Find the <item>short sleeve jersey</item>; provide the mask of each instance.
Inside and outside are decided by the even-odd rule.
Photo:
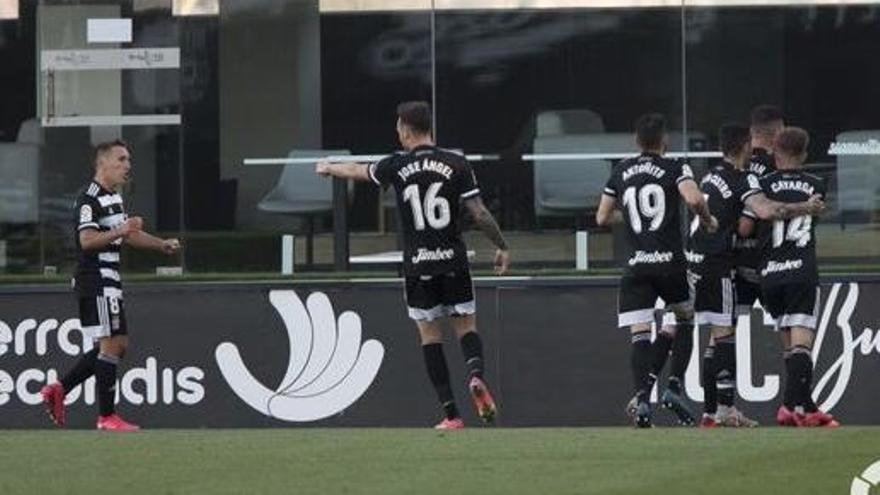
[[[760,240],[763,255],[760,270],[763,285],[773,285],[796,282],[801,283],[818,283],[818,273],[815,230],[819,217],[804,215],[794,218],[769,222],[761,229]],[[799,170],[785,171],[779,170],[761,179],[761,185],[765,195],[770,199],[785,203],[794,203],[806,201],[815,194],[825,197],[826,189],[824,181],[816,176]]]
[[[404,249],[404,273],[409,276],[436,275],[468,268],[467,250],[461,236],[461,201],[479,196],[480,192],[472,167],[464,156],[456,152],[433,146],[422,146],[407,152],[397,152],[368,167],[370,178],[379,186],[393,187],[401,220]]]
[[[653,153],[643,153],[637,157],[623,160],[614,166],[603,193],[615,199],[623,213],[627,229],[628,247],[625,271],[632,274],[663,274],[675,269],[683,269],[685,265],[681,232],[679,183],[693,179],[693,174],[689,166],[680,160],[669,159]]]
[[[91,182],[77,197],[74,213],[76,221],[74,234],[77,251],[78,263],[73,283],[78,293],[83,296],[107,295],[121,298],[120,255],[122,239],[118,239],[99,251],[85,251],[80,244],[80,232],[88,229],[104,232],[119,227],[127,218],[123,204],[123,200],[120,194],[106,189],[96,182]]]
[[[734,267],[734,246],[738,222],[748,198],[762,191],[757,177],[750,173],[736,169],[734,165],[725,160],[710,169],[701,181],[700,188],[706,198],[711,213],[718,220],[718,230],[711,234],[699,224],[696,218],[691,224],[688,256],[692,269],[699,271],[703,268],[720,270],[726,272]]]

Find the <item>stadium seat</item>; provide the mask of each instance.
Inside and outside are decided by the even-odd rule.
[[[597,206],[613,161],[600,159],[562,160],[543,159],[534,161],[535,217],[572,216],[585,216]],[[538,115],[534,154],[578,153],[638,153],[632,133],[604,133],[600,116],[588,110],[572,111],[546,112]],[[683,137],[680,132],[671,132],[669,136],[670,150],[682,150]],[[703,138],[700,134],[693,133],[688,136],[692,143]]]
[[[329,156],[350,155],[349,150],[295,150],[288,153],[288,158],[314,158],[314,162],[302,164],[286,164],[276,185],[257,205],[258,209],[266,212],[291,215],[304,217],[306,230],[306,264],[311,268],[314,259],[313,244],[316,217],[332,214],[333,208],[333,181],[319,176],[315,173],[314,166],[321,158]]]
[[[874,222],[874,216],[880,207],[880,156],[874,155],[841,155],[836,157],[837,167],[837,181],[838,189],[847,193],[838,197],[838,205],[841,216],[841,223],[849,226],[870,224]],[[834,140],[838,143],[863,143],[872,140],[880,140],[880,130],[856,130],[839,133]]]
[[[560,216],[575,216],[585,214],[587,210],[597,204],[603,182],[607,177],[607,167],[600,166],[602,161],[590,160],[565,161],[559,160],[535,160],[533,168],[534,180],[534,204],[536,218]],[[600,116],[590,109],[541,112],[536,118],[536,137],[533,144],[534,154],[557,153],[584,153],[596,151],[585,149],[583,136],[602,135],[604,131],[604,125]],[[594,184],[600,184],[597,190]]]
[[[39,220],[39,181],[41,148],[38,144],[24,143],[0,143],[0,223],[9,224],[36,224]]]

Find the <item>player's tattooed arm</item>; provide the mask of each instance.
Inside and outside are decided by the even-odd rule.
[[[768,198],[763,194],[759,193],[751,196],[746,199],[746,206],[758,216],[761,220],[783,220],[806,215],[813,216],[817,216],[823,213],[825,209],[825,204],[820,195],[814,195],[807,201],[796,203],[784,203],[775,201]]]
[[[337,163],[319,162],[316,166],[316,174],[326,177],[334,177],[344,179],[350,179],[362,181],[371,181],[368,169],[368,165],[360,163]]]
[[[494,270],[497,275],[502,275],[507,272],[510,264],[510,255],[508,250],[508,246],[499,227],[492,214],[488,210],[480,197],[476,196],[465,200],[464,204],[471,214],[476,224],[497,248],[494,260]]]
[[[508,250],[508,246],[504,237],[496,221],[491,213],[486,207],[481,198],[479,196],[465,200],[465,205],[472,216],[476,224],[492,243],[499,249],[504,251]]]

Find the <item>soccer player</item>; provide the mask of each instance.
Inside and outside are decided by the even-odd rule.
[[[472,168],[464,156],[458,153],[437,147],[432,139],[432,119],[429,105],[424,102],[408,102],[398,105],[396,130],[403,150],[370,165],[351,163],[335,164],[317,163],[316,171],[319,175],[373,182],[379,187],[394,187],[403,228],[404,254],[405,296],[409,317],[414,320],[418,328],[428,375],[434,387],[445,416],[435,429],[459,429],[464,427],[455,401],[443,348],[442,323],[447,317],[459,340],[468,371],[468,388],[481,419],[488,423],[496,417],[496,406],[484,378],[483,344],[476,328],[476,308],[466,248],[461,236],[460,212],[462,203],[471,214],[475,222],[498,249],[495,254],[495,272],[500,275],[508,271],[509,257],[507,244],[494,218],[484,205]]]
[[[815,226],[818,221],[817,212],[806,212],[798,216],[777,220],[762,230],[761,241],[763,256],[760,268],[764,301],[779,330],[783,330],[790,340],[791,348],[786,369],[787,375],[783,403],[777,412],[777,421],[784,426],[831,427],[840,425],[832,416],[819,410],[811,398],[813,364],[811,354],[819,309],[820,295],[816,254]],[[777,171],[761,179],[761,187],[768,198],[787,204],[802,202],[810,198],[824,197],[827,188],[820,178],[801,170],[806,159],[809,139],[807,132],[800,128],[790,127],[779,133],[775,141]],[[799,406],[803,408],[803,412],[794,410]]]
[[[745,208],[739,222],[735,244],[735,263],[736,267],[735,284],[737,306],[736,311],[737,316],[750,317],[752,307],[756,301],[761,301],[760,277],[757,270],[761,260],[761,251],[755,231],[756,216],[749,209]],[[776,170],[773,152],[774,140],[784,126],[784,116],[782,110],[774,105],[763,104],[755,107],[750,114],[750,130],[752,154],[746,170],[760,178]],[[705,393],[709,398],[708,402],[714,405],[717,392],[713,368],[714,346],[711,341],[704,352],[703,383]],[[783,345],[786,350],[790,347],[786,338],[786,332],[780,332],[783,338]]]
[[[749,129],[736,123],[720,127],[719,142],[724,157],[722,162],[712,168],[702,180],[700,188],[708,200],[709,208],[718,220],[718,229],[713,232],[707,230],[695,219],[692,224],[687,255],[691,280],[694,285],[696,324],[710,329],[710,344],[715,353],[704,360],[704,377],[714,378],[717,388],[716,394],[707,386],[701,426],[754,427],[758,423],[748,418],[735,407],[736,383],[734,257],[734,242],[739,220],[746,206],[760,219],[768,220],[786,219],[802,215],[820,213],[824,208],[824,203],[817,196],[799,203],[781,203],[768,199],[763,193],[757,178],[745,170],[752,152]]]
[[[620,283],[618,302],[618,327],[629,327],[631,334],[631,363],[636,399],[634,418],[636,427],[646,428],[652,426],[649,396],[656,377],[651,375],[656,355],[667,356],[671,346],[686,344],[685,339],[692,339],[693,312],[685,268],[679,208],[682,198],[709,232],[717,228],[717,222],[711,214],[687,164],[663,157],[667,144],[665,118],[658,114],[647,114],[638,118],[635,125],[636,142],[642,153],[637,157],[623,160],[614,166],[597,210],[596,221],[599,226],[612,223],[615,207],[619,206],[627,228],[629,243],[628,257]],[[654,320],[655,303],[659,296],[677,316],[677,335],[660,332],[653,346],[651,340],[651,325]],[[663,399],[682,403],[680,383],[671,380]],[[674,367],[686,367],[688,356],[676,350]]]
[[[748,171],[760,179],[776,170],[773,149],[775,139],[784,127],[783,113],[778,107],[770,105],[759,105],[752,110],[750,130],[752,153],[748,166]],[[758,274],[758,267],[761,261],[761,252],[755,235],[738,235],[736,243],[736,273],[737,315],[749,315],[752,306],[756,300],[760,300],[760,278]],[[753,232],[756,218],[748,209],[743,209],[744,217],[739,220],[745,225],[738,234]]]
[[[151,249],[170,255],[176,253],[180,247],[178,239],[160,239],[143,231],[143,219],[139,217],[127,217],[119,190],[128,180],[131,168],[131,157],[128,145],[120,140],[98,144],[94,156],[95,174],[93,179],[78,196],[75,207],[77,222],[75,237],[78,254],[78,266],[73,282],[78,301],[81,325],[85,335],[97,341],[98,345],[80,358],[71,370],[58,382],[45,386],[40,393],[50,418],[60,427],[65,425],[65,394],[95,374],[96,379],[99,413],[96,425],[99,430],[123,432],[136,431],[139,427],[124,420],[115,411],[115,399],[117,367],[128,347],[127,327],[120,274],[120,254],[123,244],[142,249]]]

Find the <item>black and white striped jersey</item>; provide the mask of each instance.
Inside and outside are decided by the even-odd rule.
[[[77,197],[75,211],[77,222],[74,234],[77,249],[78,265],[73,283],[76,291],[82,296],[93,296],[98,295],[121,298],[120,257],[122,238],[118,239],[100,251],[83,251],[79,238],[81,231],[91,229],[104,232],[119,227],[126,219],[121,195],[106,189],[96,182],[91,182]]]

